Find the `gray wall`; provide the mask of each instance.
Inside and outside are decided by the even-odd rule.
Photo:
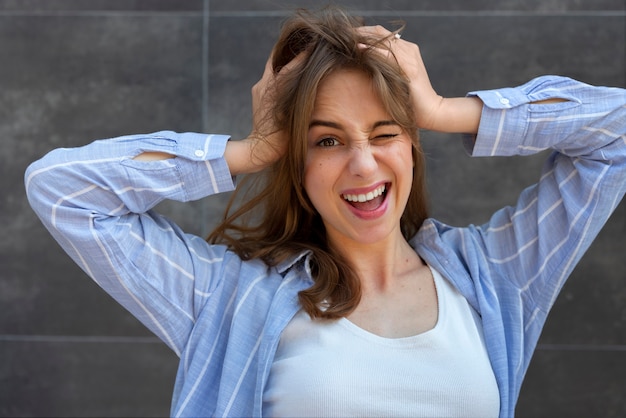
[[[0,295],[0,416],[166,416],[178,359],[74,266],[47,234],[27,205],[21,181],[26,165],[54,147],[80,145],[98,138],[164,129],[229,133],[240,138],[250,129],[249,89],[259,76],[286,9],[296,6],[312,6],[321,2],[278,0],[135,0],[0,0]],[[434,85],[444,95],[462,95],[468,90],[514,85],[541,74],[558,72],[590,83],[626,87],[626,9],[624,0],[423,0],[355,0],[343,2],[379,24],[400,17],[408,23],[403,38],[419,42]],[[626,258],[623,251],[626,229],[626,203],[622,203],[569,281],[553,309],[523,387],[517,414],[530,417],[626,416]],[[434,216],[452,224],[481,223],[496,208],[513,202],[518,192],[536,179],[543,155],[536,158],[467,159],[457,137],[425,133]],[[161,208],[191,232],[205,235],[224,206],[225,195],[190,204],[163,204]]]

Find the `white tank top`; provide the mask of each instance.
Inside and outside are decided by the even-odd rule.
[[[374,417],[497,417],[499,413],[499,392],[486,351],[481,324],[476,313],[453,286],[432,269],[438,298],[438,321],[433,329],[414,336],[396,339],[380,337],[357,326],[345,318],[330,322],[313,321],[301,310],[283,330],[263,397],[263,415],[273,417],[346,417],[351,416]]]

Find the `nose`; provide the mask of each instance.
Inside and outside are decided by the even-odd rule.
[[[373,174],[378,169],[378,163],[373,151],[369,144],[356,147],[352,147],[350,155],[349,168],[351,174],[360,177],[367,178]]]

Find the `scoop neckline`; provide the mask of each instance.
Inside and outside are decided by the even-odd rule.
[[[431,338],[438,333],[445,319],[445,308],[446,306],[442,289],[444,284],[441,282],[445,279],[434,269],[428,265],[432,275],[436,291],[437,303],[437,321],[433,327],[417,334],[404,337],[392,338],[394,337],[384,337],[369,331],[357,325],[344,316],[338,322],[341,326],[350,331],[354,334],[371,342],[379,343],[387,345],[394,345],[398,346],[412,344],[426,340]]]

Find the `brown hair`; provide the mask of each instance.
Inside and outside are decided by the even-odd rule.
[[[328,7],[316,12],[299,10],[285,22],[273,52],[273,69],[276,73],[300,53],[306,53],[305,59],[282,78],[274,93],[275,108],[273,114],[277,127],[287,133],[290,139],[285,155],[266,171],[264,182],[252,197],[231,213],[234,197],[230,203],[224,220],[207,239],[213,243],[225,243],[244,260],[258,258],[270,265],[275,265],[306,250],[311,251],[310,262],[315,285],[299,293],[299,299],[303,308],[311,317],[332,319],[347,316],[359,303],[361,294],[360,281],[349,264],[340,254],[329,250],[324,225],[320,216],[311,203],[302,185],[306,153],[306,138],[319,84],[332,72],[341,69],[353,69],[362,71],[370,77],[383,104],[391,116],[411,137],[413,144],[414,171],[412,189],[401,222],[402,233],[407,240],[416,233],[427,215],[426,192],[423,161],[407,79],[397,64],[365,45],[386,48],[389,40],[369,39],[355,30],[362,22],[336,7]]]

